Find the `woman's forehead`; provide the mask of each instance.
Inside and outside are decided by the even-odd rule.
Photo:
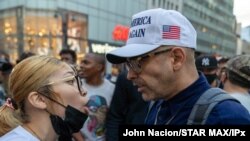
[[[51,79],[56,78],[60,78],[72,75],[75,75],[75,71],[68,65],[66,65],[62,67],[57,71],[52,74],[50,78],[53,78]]]

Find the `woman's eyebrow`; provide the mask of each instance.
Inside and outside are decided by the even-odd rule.
[[[75,75],[75,72],[73,71],[69,71],[67,72],[62,76],[67,76],[68,74]]]

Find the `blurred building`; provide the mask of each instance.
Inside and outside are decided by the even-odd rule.
[[[148,8],[160,8],[158,7],[165,9],[178,10],[176,11],[182,12],[183,0],[147,0],[149,1],[148,4]]]
[[[147,1],[143,0],[0,0],[0,49],[8,53],[11,60],[15,61],[22,52],[27,51],[31,51],[38,54],[45,55],[52,55],[56,56],[62,48],[69,48],[75,50],[81,59],[86,51],[90,51],[102,53],[120,46],[126,42],[118,39],[113,39],[112,34],[115,27],[119,25],[129,26],[132,15],[147,8]]]
[[[242,27],[241,29],[241,23],[237,23],[236,28],[236,33],[237,41],[237,45],[236,54],[238,55],[242,54],[242,50],[243,46],[242,43],[243,45],[243,40],[241,38],[241,31]]]
[[[243,40],[242,43],[242,53],[240,54],[250,54],[250,42],[248,42],[245,40]]]
[[[191,22],[194,26],[197,32],[197,38],[198,36],[197,45],[197,51],[201,53],[214,53],[224,55],[231,56],[236,54],[236,50],[237,42],[235,31],[236,25],[236,19],[233,13],[233,0],[150,0],[149,4],[149,8],[161,7],[167,9],[172,9],[177,10],[184,14]]]
[[[248,26],[243,28],[242,28],[240,33],[239,33],[241,36],[240,35],[241,39],[241,53],[239,54],[250,54],[250,26]]]
[[[250,43],[250,26],[248,26],[243,28],[242,27],[241,34],[241,38],[246,41]]]
[[[15,61],[22,52],[27,51],[31,51],[38,54],[58,55],[59,51],[63,48],[69,48],[75,50],[78,54],[80,60],[87,51],[94,52],[103,53],[125,44],[125,32],[126,34],[133,14],[146,9],[161,7],[167,9],[174,9],[184,14],[192,23],[198,32],[197,51],[201,53],[216,53],[230,56],[236,54],[236,49],[235,18],[233,14],[233,0],[0,0],[0,49],[9,54],[10,60]]]

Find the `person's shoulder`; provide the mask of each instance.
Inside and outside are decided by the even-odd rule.
[[[114,84],[109,81],[110,80],[104,79],[104,84],[107,86],[111,87],[115,87],[115,84]]]
[[[26,140],[28,139],[22,136],[21,136],[7,135],[9,136],[4,136],[0,137],[0,141],[29,141],[31,140]]]
[[[222,111],[227,110],[237,110],[238,109],[239,110],[244,109],[244,108],[239,101],[235,100],[226,100],[222,101],[215,106],[215,108],[217,108],[219,110],[224,110]]]
[[[12,141],[18,141],[16,140],[21,141],[27,141],[27,138],[21,134],[20,134],[19,130],[20,131],[19,127],[17,127],[12,130],[8,132],[0,138],[0,141],[7,141],[5,140]]]
[[[250,126],[250,115],[246,108],[241,104],[238,101],[234,100],[226,100],[217,104],[213,110],[211,114],[215,117],[218,117],[218,120],[221,120],[222,123],[227,124],[249,124]]]
[[[237,93],[231,93],[230,95],[238,100],[240,99],[249,100],[250,100],[250,95],[249,94]]]
[[[34,137],[29,133],[23,128],[24,127],[19,126],[10,131],[0,138],[0,141],[8,141],[6,140],[11,141],[37,141],[39,140]]]

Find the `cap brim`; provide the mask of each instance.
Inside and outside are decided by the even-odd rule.
[[[161,45],[157,45],[141,44],[129,44],[125,46],[114,50],[107,53],[106,56],[107,60],[112,63],[115,64],[117,64],[122,63],[126,61],[126,58],[129,58],[139,56],[149,52],[159,47]]]

